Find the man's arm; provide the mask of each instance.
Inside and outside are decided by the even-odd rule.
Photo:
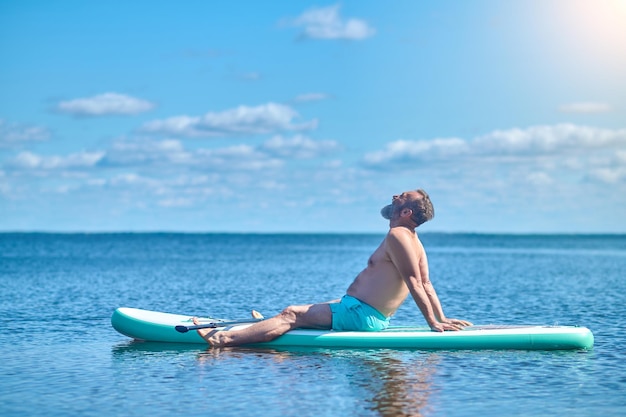
[[[434,287],[430,281],[428,263],[426,254],[420,242],[420,252],[422,256],[420,259],[420,272],[423,285],[429,300],[433,308],[436,317],[439,322],[463,327],[473,325],[470,322],[462,320],[447,318],[444,313],[439,299]]]
[[[446,318],[435,290],[434,287],[430,281],[426,282],[428,283],[424,283],[425,290],[433,306],[437,319],[440,323],[444,323],[452,325],[457,326],[459,331],[463,327],[472,326],[471,322],[464,320],[457,319],[451,318]]]
[[[445,330],[459,330],[458,326],[452,324],[439,321],[437,315],[442,315],[441,306],[437,299],[436,307],[431,301],[432,299],[428,293],[422,278],[420,268],[420,258],[415,246],[415,237],[409,230],[402,228],[392,228],[387,237],[387,251],[394,265],[398,270],[402,278],[405,282],[415,302],[432,330],[441,332]],[[431,284],[430,288],[434,289]]]
[[[420,255],[419,260],[419,267],[420,275],[424,289],[433,308],[435,315],[436,319],[440,322],[445,321],[445,316],[440,302],[434,287],[431,282],[429,278],[429,271],[427,257],[425,252],[420,242],[418,240],[418,246]]]

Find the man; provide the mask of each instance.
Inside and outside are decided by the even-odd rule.
[[[365,269],[355,278],[342,299],[319,304],[290,306],[274,317],[254,324],[242,330],[229,330],[201,329],[197,331],[211,346],[218,347],[239,345],[273,340],[288,331],[297,328],[372,331],[384,330],[388,325],[390,318],[410,294],[433,331],[457,330],[472,324],[463,320],[446,318],[436,292],[430,281],[426,253],[415,231],[418,226],[434,217],[434,209],[427,193],[420,189],[393,196],[392,203],[381,210],[383,217],[389,220],[390,229],[384,240],[371,256]]]

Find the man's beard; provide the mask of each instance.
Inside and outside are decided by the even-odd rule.
[[[393,204],[390,204],[382,208],[380,212],[382,217],[386,219],[386,220],[390,220],[392,217],[394,212],[394,208]]]

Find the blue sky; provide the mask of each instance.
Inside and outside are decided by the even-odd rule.
[[[228,1],[110,1],[106,2],[17,0],[0,2],[0,231],[216,231],[239,232],[383,232],[387,225],[378,212],[395,193],[420,187],[430,192],[437,215],[423,230],[448,232],[583,233],[626,233],[626,0],[395,1],[391,2]]]

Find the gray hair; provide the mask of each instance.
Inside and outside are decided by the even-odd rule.
[[[416,222],[418,226],[434,218],[434,208],[429,196],[423,189],[417,189],[416,192],[420,194],[422,198],[411,201],[407,205],[413,212],[412,216],[412,220]]]

